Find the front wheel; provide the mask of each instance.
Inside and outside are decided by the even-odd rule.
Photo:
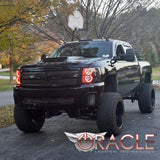
[[[104,93],[100,99],[100,103],[98,108],[97,117],[97,125],[100,132],[107,132],[107,136],[108,135],[114,134],[116,136],[120,134],[123,128],[124,124],[124,106],[123,101],[120,95],[121,94],[115,93]]]
[[[38,109],[39,110],[28,110],[21,107],[17,105],[15,105],[14,112],[14,116],[15,122],[17,126],[21,131],[29,133],[38,132],[39,132],[43,125],[45,120],[45,116],[44,112]]]
[[[149,113],[153,112],[153,111],[155,108],[155,91],[152,84],[150,83],[147,83],[143,84],[140,90],[138,100],[139,110],[140,108],[141,113]]]

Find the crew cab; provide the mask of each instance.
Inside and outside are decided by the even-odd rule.
[[[100,132],[107,132],[109,136],[110,134],[119,135],[121,132],[124,125],[124,107],[123,100],[128,99],[133,101],[138,100],[139,109],[143,113],[151,113],[155,107],[155,92],[152,83],[151,74],[152,76],[152,69],[149,63],[145,61],[138,61],[135,54],[135,51],[129,43],[123,41],[107,39],[102,39],[98,40],[89,40],[77,41],[65,43],[55,50],[47,59],[45,55],[42,56],[41,61],[35,64],[22,66],[16,73],[16,85],[14,88],[14,98],[15,102],[14,115],[16,125],[22,132],[38,132],[43,126],[45,119],[65,112],[72,118],[92,119],[97,121],[97,125]]]

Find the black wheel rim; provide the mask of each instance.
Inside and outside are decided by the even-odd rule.
[[[124,112],[123,105],[120,101],[117,105],[116,114],[116,121],[118,128],[122,128],[123,124],[124,116]]]

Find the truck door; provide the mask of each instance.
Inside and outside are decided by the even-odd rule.
[[[139,67],[138,62],[136,59],[134,62],[129,62],[125,60],[121,59],[120,61],[119,59],[115,65],[117,70],[118,86],[118,92],[124,97],[137,87],[140,81],[139,71]],[[116,55],[120,57],[125,54],[126,54],[126,49],[122,44],[118,44],[116,50]]]
[[[128,69],[130,73],[128,74],[129,78],[129,84],[128,84],[130,89],[129,92],[133,91],[139,84],[140,82],[140,67],[137,59],[135,55],[135,60],[130,62],[131,61],[126,61],[126,62],[128,65],[127,69]],[[127,52],[127,49],[133,49],[129,47],[125,47],[124,45],[125,53]]]

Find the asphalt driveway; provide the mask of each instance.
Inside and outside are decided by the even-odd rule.
[[[69,141],[67,137],[64,134],[65,131],[73,133],[88,131],[94,133],[98,132],[95,121],[77,120],[73,118],[69,118],[65,113],[59,116],[56,116],[46,121],[46,122],[40,133],[32,134],[25,134],[18,130],[15,125],[11,127],[5,128],[0,129],[0,160],[62,160],[75,160],[88,159],[97,160],[95,159],[104,160],[108,159],[117,160],[153,160],[159,160],[160,154],[160,88],[156,92],[156,107],[155,111],[151,114],[141,114],[136,103],[133,104],[125,100],[126,122],[125,127],[121,135],[117,137],[117,141],[119,142],[122,135],[127,134],[131,134],[134,136],[139,133],[140,137],[140,145],[144,146],[144,134],[155,134],[155,143],[151,145],[155,146],[155,151],[137,151],[134,149],[131,151],[124,152],[123,150],[117,151],[116,152],[114,148],[110,148],[108,152],[103,151],[97,152],[96,151],[84,153],[85,152],[79,152],[75,147],[73,143]],[[127,140],[125,145],[130,145],[132,140]]]

